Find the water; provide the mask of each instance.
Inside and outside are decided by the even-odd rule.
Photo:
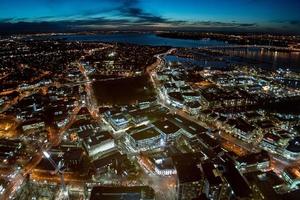
[[[196,48],[194,47],[215,46],[220,46],[229,45],[222,41],[212,40],[196,40],[180,39],[176,39],[160,37],[154,34],[150,34],[148,33],[144,34],[138,33],[116,33],[112,34],[106,34],[84,35],[64,35],[52,36],[55,38],[63,38],[67,40],[68,41],[90,41],[113,42],[128,43],[142,45],[160,46],[183,47],[191,47]]]
[[[189,48],[206,47],[224,46],[225,47],[232,47],[235,45],[228,44],[222,41],[212,40],[199,40],[179,39],[160,37],[154,34],[150,33],[115,33],[113,34],[105,34],[83,35],[62,35],[52,36],[52,38],[56,38],[65,39],[68,41],[88,41],[111,42],[128,43],[142,45],[160,46],[181,47]],[[225,53],[233,57],[229,62],[234,62],[248,64],[253,64],[260,67],[271,69],[279,69],[277,68],[287,69],[288,68],[293,71],[300,71],[300,52],[277,52],[265,49],[263,49],[252,47],[254,48],[224,48],[224,53]],[[214,64],[219,65],[215,67],[222,67],[225,63],[209,63],[199,63],[203,66],[204,65],[210,66],[208,65]]]
[[[246,60],[242,58],[247,58],[248,61],[252,61],[257,64],[267,66],[268,68],[277,69],[279,68],[286,69],[288,68],[293,71],[300,71],[300,52],[280,52],[272,51],[267,49],[253,48],[226,48],[228,49],[223,49],[223,52],[233,57],[241,57],[241,62],[246,61]],[[233,59],[236,60],[238,59]]]
[[[167,62],[177,62],[182,63],[187,67],[194,67],[211,68],[215,68],[213,69],[220,68],[224,68],[228,67],[226,62],[218,61],[200,60],[196,60],[189,58],[185,58],[172,55],[168,55],[164,57]]]

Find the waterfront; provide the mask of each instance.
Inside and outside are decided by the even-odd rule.
[[[293,71],[299,71],[300,69],[300,52],[293,52],[277,51],[261,48],[251,47],[253,48],[231,48],[217,49],[226,55],[233,57],[235,61],[246,62],[251,63],[258,66],[262,66],[264,68],[275,69],[280,68],[287,69],[287,68]]]
[[[192,48],[211,46],[222,46],[229,45],[224,42],[215,40],[197,40],[183,39],[179,39],[165,38],[154,35],[156,34],[144,33],[115,33],[113,34],[97,34],[83,35],[79,34],[69,35],[60,35],[52,36],[52,38],[61,39],[65,39],[68,41],[84,41],[86,42],[91,41],[119,43],[127,43],[141,45],[161,46],[182,47],[194,47]]]
[[[68,41],[96,42],[122,43],[126,43],[139,45],[162,46],[167,46],[181,48],[208,48],[213,49],[217,46],[216,50],[221,52],[231,57],[230,62],[234,63],[247,62],[250,64],[267,69],[271,69],[275,70],[279,68],[287,69],[287,68],[293,71],[299,71],[300,56],[300,52],[276,51],[264,48],[254,47],[256,46],[245,48],[235,48],[235,45],[227,43],[223,41],[204,39],[200,40],[184,39],[178,39],[161,37],[151,33],[113,33],[111,34],[92,34],[86,35],[82,34],[60,35],[51,36],[52,39],[62,39]],[[217,62],[218,68],[226,66],[223,63],[219,66]],[[208,65],[205,62],[204,65]]]

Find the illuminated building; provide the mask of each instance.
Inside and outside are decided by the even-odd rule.
[[[89,155],[89,156],[93,156],[99,153],[103,153],[114,150],[116,147],[115,143],[112,136],[111,136],[109,132],[103,131],[93,131],[89,132],[89,135],[83,138],[83,144],[85,148]]]
[[[35,129],[39,129],[40,130],[45,128],[45,122],[40,119],[35,119],[27,121],[22,124],[22,129],[23,131],[27,131]]]
[[[132,146],[142,151],[155,148],[159,146],[160,146],[160,144],[162,136],[153,126],[147,126],[143,125],[143,126],[138,127],[127,131],[129,140]]]
[[[113,169],[119,172],[119,166],[127,159],[126,155],[123,155],[121,154],[117,151],[113,151],[112,153],[103,156],[98,159],[94,160],[92,163],[97,175],[100,175],[107,172],[109,169],[113,170]]]
[[[176,174],[176,169],[175,169],[171,158],[165,158],[161,157],[163,158],[152,158],[151,161],[152,161],[154,165],[154,169],[157,174],[163,176],[167,176],[171,175]]]
[[[97,187],[94,187],[91,192],[91,195],[90,200],[109,199],[122,199],[139,200],[143,199],[144,200],[154,200],[155,198],[154,190],[151,187],[147,186],[142,186],[122,187],[110,187],[101,186]]]
[[[200,161],[202,155],[197,153],[188,153],[184,154],[176,155],[172,156],[173,162],[176,170],[177,176],[177,200],[189,200],[197,197],[200,196],[203,186],[203,175],[199,167]]]
[[[285,179],[291,189],[299,189],[300,183],[300,167],[298,166],[294,166],[296,167],[287,167],[282,174],[284,179]]]
[[[300,137],[298,137],[300,136],[296,137],[290,140],[288,144],[283,153],[287,158],[295,160],[299,160],[300,158]]]
[[[261,151],[263,152],[251,154],[240,157],[235,160],[237,168],[243,172],[248,172],[260,170],[263,171],[268,170],[270,166],[270,159],[268,153],[265,151]]]
[[[207,198],[210,199],[220,199],[221,191],[224,186],[223,182],[221,178],[221,173],[217,170],[219,169],[215,168],[212,162],[203,162],[202,164],[201,162],[200,168],[204,176],[204,183],[203,190],[206,195]]]
[[[162,139],[167,143],[172,141],[180,135],[183,134],[183,130],[179,127],[173,123],[169,120],[159,120],[153,123],[155,129],[161,134],[162,134]]]
[[[109,111],[105,113],[105,117],[111,125],[116,131],[122,129],[127,128],[129,124],[129,119],[121,113],[119,113],[113,114]]]

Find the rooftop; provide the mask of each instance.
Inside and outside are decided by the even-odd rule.
[[[230,119],[228,120],[228,124],[229,124],[242,131],[248,133],[246,132],[250,132],[254,130],[255,128],[251,125],[249,124],[244,120],[240,118],[236,119]]]
[[[180,128],[169,120],[159,120],[155,122],[152,124],[162,132],[166,134],[173,134],[180,130]]]
[[[108,131],[102,131],[98,132],[98,131],[96,132],[90,132],[90,133],[87,137],[83,138],[84,142],[89,146],[87,147],[91,147],[93,146],[101,143],[108,140],[113,139],[113,138]]]
[[[170,96],[168,97],[170,97],[176,100],[176,101],[183,102],[184,100],[184,99],[181,93],[179,92],[171,92],[167,94]]]
[[[277,174],[271,171],[267,172],[263,172],[265,173],[259,172],[254,172],[246,173],[245,175],[247,179],[251,185],[254,184],[258,187],[260,191],[265,198],[265,199],[280,200],[281,200],[280,195],[276,193],[276,192],[273,187],[279,185],[283,184],[284,182]]]
[[[90,116],[91,115],[87,107],[82,107],[77,114],[78,115],[89,115]]]
[[[108,187],[100,186],[98,187],[94,187],[91,192],[91,195],[90,200],[121,200],[119,199],[126,200],[131,200],[150,199],[154,199],[154,192],[152,188],[148,186],[143,186],[123,187]]]
[[[194,122],[191,121],[178,115],[171,115],[171,114],[166,116],[168,120],[175,124],[179,127],[190,133],[194,135],[197,134],[202,133],[207,131],[208,130]]]
[[[236,197],[244,198],[248,198],[252,195],[251,190],[245,178],[243,177],[235,166],[233,161],[229,156],[225,154],[226,155],[221,158],[223,158],[225,162],[224,163],[225,170],[224,175],[226,179],[230,185]]]
[[[193,182],[201,180],[203,176],[202,175],[200,168],[197,166],[200,164],[200,160],[202,156],[202,154],[200,153],[183,153],[185,154],[181,154],[172,156],[173,162],[174,165],[177,172],[177,175],[180,183],[186,183]]]
[[[220,175],[219,177],[217,172],[216,174],[216,170],[217,170],[214,166],[212,162],[206,162],[201,164],[204,175],[208,181],[210,185],[218,185],[222,184],[222,181]]]
[[[126,157],[126,155],[123,155],[119,152],[115,152],[109,155],[98,159],[93,161],[93,163],[94,167],[99,168],[103,167],[112,163],[117,160],[121,160],[121,161],[125,159]]]
[[[198,134],[197,136],[202,142],[206,144],[211,148],[215,148],[220,146],[219,142],[216,140],[212,138],[208,135],[205,133],[201,134]]]
[[[294,139],[290,140],[288,145],[286,149],[289,151],[296,153],[300,153],[300,136],[296,137]]]
[[[135,133],[131,134],[131,137],[135,140],[142,140],[151,138],[159,136],[160,134],[157,130],[152,127],[150,128],[148,128]]]
[[[259,153],[255,153],[247,155],[237,158],[237,161],[240,163],[245,163],[249,165],[254,164],[261,162],[265,162],[270,160],[268,153],[265,151],[263,151]]]
[[[300,180],[300,166],[295,166],[293,167],[287,167],[284,171],[288,174],[290,178],[294,180],[296,179]]]

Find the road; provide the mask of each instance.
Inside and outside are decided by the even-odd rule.
[[[161,98],[160,92],[159,90],[158,81],[156,81],[154,75],[153,71],[157,70],[153,66],[150,71],[149,69],[149,72],[151,76],[151,80],[153,83],[154,87],[157,91],[159,98],[158,100],[159,104],[160,104],[165,107],[168,108],[171,113],[176,114],[199,125],[206,128],[212,128],[212,127],[210,127],[205,123],[190,115],[182,110],[183,109],[176,108],[172,106],[167,103],[165,98]],[[256,151],[256,148],[252,145],[244,142],[232,136],[224,131],[223,131],[219,134],[214,136],[219,137],[220,137],[231,142],[236,144],[244,148],[248,151]],[[162,56],[164,56],[171,53],[177,49],[170,49],[168,52],[161,54],[155,56],[159,59],[159,64],[163,61]],[[218,127],[214,127],[213,128],[217,128]]]
[[[217,126],[216,124],[212,123],[203,122],[199,120],[195,117],[188,114],[181,109],[170,106],[163,97],[160,93],[159,88],[159,81],[155,79],[155,72],[157,68],[162,62],[163,58],[162,57],[172,52],[176,49],[172,49],[167,52],[163,54],[160,54],[156,56],[160,62],[157,62],[156,67],[152,66],[148,71],[155,89],[156,89],[159,97],[158,102],[163,106],[169,108],[170,112],[178,115],[198,124],[203,127],[220,130],[220,132],[215,133],[214,137],[223,139],[223,145],[227,145],[227,147],[231,148],[241,155],[247,154],[249,152],[255,153],[260,152],[261,148],[259,148],[257,143],[248,143],[241,140],[237,138],[230,134],[226,128]],[[271,164],[271,169],[280,175],[285,167],[290,166],[300,165],[300,161],[294,161],[288,160],[282,156],[270,154]],[[245,48],[251,46],[245,45],[241,46],[228,47],[231,48]],[[268,48],[270,47],[264,46],[255,46],[261,48]],[[279,49],[285,49],[284,47]],[[224,48],[223,46],[219,48]],[[212,47],[207,47],[210,48]]]
[[[73,123],[76,119],[76,116],[82,106],[87,106],[85,105],[79,105],[74,108],[72,114],[70,114],[70,119],[68,123],[63,127],[59,130],[57,134],[52,134],[54,137],[50,143],[46,147],[44,146],[35,154],[31,160],[15,177],[16,178],[11,179],[6,188],[3,194],[1,195],[0,200],[6,200],[11,199],[22,185],[28,175],[32,173],[32,171],[39,163],[42,160],[43,156],[42,152],[50,150],[52,146],[56,146],[60,144],[63,135],[66,130],[68,130]],[[80,64],[80,59],[77,63],[80,71],[81,71],[85,79],[84,81],[63,84],[57,83],[53,83],[46,86],[48,87],[54,85],[64,86],[71,87],[84,84],[89,99],[89,103],[87,105],[91,113],[96,117],[98,117],[98,109],[96,100],[93,94],[92,85],[91,87],[92,80],[90,80],[84,68]],[[30,89],[31,92],[25,91],[18,100],[19,100],[40,90],[42,88],[40,87]],[[9,103],[10,104],[4,107],[6,108],[0,111],[3,112],[8,109],[13,105],[19,101],[14,101]],[[20,87],[14,91],[22,92],[21,91]],[[89,54],[93,53],[94,51],[90,51],[86,53]],[[99,49],[95,49],[95,51],[103,49],[103,48]],[[108,44],[105,48],[110,47]],[[14,92],[10,91],[6,93]]]
[[[153,168],[149,162],[150,162],[145,156],[139,155],[141,156],[137,156],[138,161],[143,171],[141,175],[141,179],[144,185],[147,185],[153,188],[155,192],[157,200],[167,200],[176,199],[176,194],[177,196],[176,189],[176,175],[165,176],[161,176],[154,173],[154,169]]]
[[[79,111],[81,107],[82,106],[78,106],[73,109],[73,114],[72,112],[71,117],[68,124],[64,127],[60,129],[56,135],[56,139],[53,140],[52,143],[40,149],[26,166],[20,172],[16,177],[9,182],[4,193],[0,198],[0,200],[5,200],[9,199],[14,196],[15,192],[20,188],[26,178],[38,164],[42,159],[43,157],[43,151],[47,151],[51,149],[52,146],[57,146],[61,141],[63,133],[67,130],[68,130],[75,120],[76,116]]]

